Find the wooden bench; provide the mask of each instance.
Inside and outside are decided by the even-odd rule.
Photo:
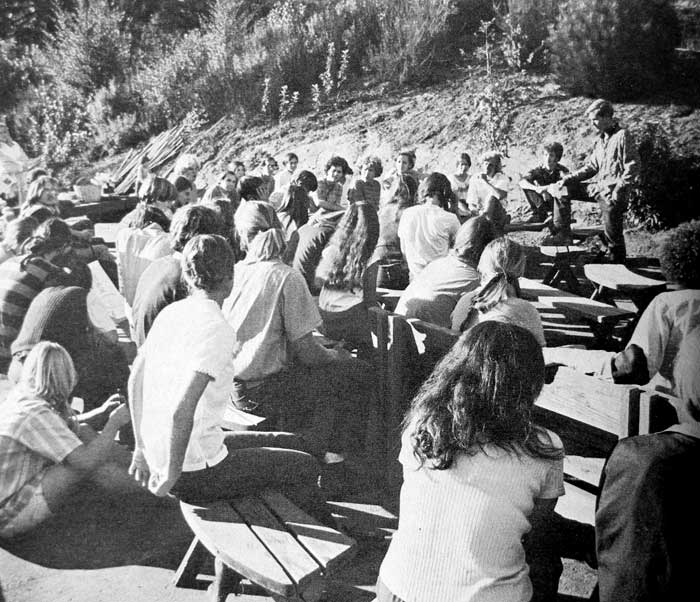
[[[610,346],[613,332],[616,326],[623,321],[632,320],[635,316],[634,312],[618,308],[601,302],[576,295],[527,278],[519,278],[522,297],[529,300],[561,311],[564,315],[584,321],[590,328],[594,335],[596,345],[602,348]]]
[[[584,269],[585,276],[597,286],[591,298],[597,300],[614,304],[611,293],[613,291],[620,292],[629,298],[641,313],[656,295],[666,290],[666,282],[650,278],[634,273],[622,264],[585,264]]]
[[[588,252],[587,247],[573,245],[557,246],[542,245],[539,249],[542,254],[548,257],[552,258],[552,266],[544,277],[543,282],[546,285],[552,285],[562,281],[566,284],[571,292],[576,293],[579,291],[579,284],[571,265],[576,258]]]
[[[235,499],[229,502],[221,501],[201,506],[181,503],[182,512],[195,537],[175,576],[175,584],[179,587],[196,587],[197,576],[208,551],[215,559],[215,579],[211,587],[212,600],[223,602],[229,593],[246,593],[271,596],[276,601],[289,600],[311,602],[318,600],[323,592],[328,575],[355,555],[356,542],[338,531],[323,525],[298,508],[277,491],[267,491],[259,495]]]

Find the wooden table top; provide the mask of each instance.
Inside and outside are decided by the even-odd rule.
[[[624,264],[587,264],[583,266],[585,275],[591,282],[612,290],[646,290],[652,288],[660,288],[666,286],[666,281],[658,280],[637,274],[628,269]]]

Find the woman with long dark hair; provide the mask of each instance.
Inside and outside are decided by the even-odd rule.
[[[399,525],[380,570],[377,591],[377,602],[456,600],[503,600],[525,602],[531,599],[532,591],[522,540],[527,532],[552,516],[557,497],[563,494],[563,450],[559,437],[533,423],[532,408],[544,384],[544,363],[540,346],[528,331],[514,325],[486,321],[463,334],[418,392],[405,419],[400,460],[404,468],[404,481],[401,492]]]
[[[318,284],[322,286],[319,298],[319,306],[323,320],[322,332],[331,338],[348,341],[365,355],[371,350],[368,308],[375,303],[378,263],[370,261],[375,249],[379,233],[379,223],[377,213],[372,204],[362,201],[349,206],[324,251],[316,276]]]

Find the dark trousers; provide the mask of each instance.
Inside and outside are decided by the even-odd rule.
[[[233,401],[236,406],[266,417],[275,428],[301,434],[305,449],[317,457],[322,458],[325,452],[345,453],[362,451],[365,441],[365,427],[368,409],[372,409],[375,389],[372,366],[363,361],[352,359],[313,367],[296,364],[286,370],[267,377],[257,386],[251,388],[242,383],[237,383]]]
[[[523,190],[529,205],[531,214],[534,221],[542,222],[546,220],[549,214],[552,213],[552,230],[555,234],[570,235],[571,231],[571,202],[569,197],[565,194],[559,197],[555,197],[548,193],[540,194],[532,190]]]
[[[299,506],[320,520],[327,519],[324,500],[318,487],[319,464],[312,456],[304,452],[304,442],[296,435],[289,433],[240,431],[228,433],[225,440],[228,451],[227,457],[214,466],[195,471],[183,472],[170,491],[175,497],[189,503],[204,503],[253,494],[268,488],[276,488]]]
[[[360,303],[344,311],[337,312],[319,311],[323,320],[323,325],[319,330],[322,334],[332,339],[349,343],[348,348],[358,349],[358,357],[365,359],[370,359],[373,352],[369,313],[365,303]]]
[[[604,231],[603,236],[604,242],[613,261],[617,263],[624,263],[626,259],[626,249],[623,228],[624,217],[627,207],[627,199],[614,202],[595,191],[592,184],[580,183],[575,183],[568,186],[569,195],[571,199],[586,202],[596,202],[600,208]]]

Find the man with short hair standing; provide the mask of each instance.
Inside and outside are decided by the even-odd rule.
[[[614,117],[612,103],[599,98],[587,108],[585,114],[597,132],[597,138],[592,152],[584,166],[563,178],[561,183],[567,187],[571,199],[589,202],[597,202],[601,210],[604,233],[604,241],[607,247],[606,258],[617,263],[625,263],[626,251],[623,230],[623,221],[631,190],[638,176],[639,160],[637,150],[628,131],[622,128]]]

